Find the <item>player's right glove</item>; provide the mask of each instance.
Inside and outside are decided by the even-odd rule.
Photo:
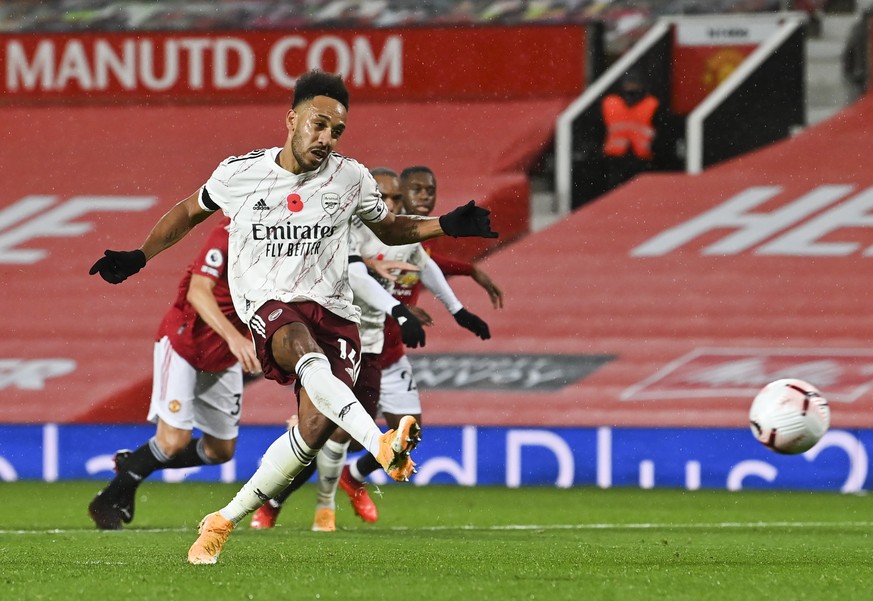
[[[397,321],[401,329],[401,337],[405,346],[412,348],[421,347],[425,347],[425,332],[420,322],[409,310],[406,306],[401,303],[393,308],[391,314]]]
[[[471,200],[465,205],[457,208],[439,217],[440,226],[445,234],[454,237],[472,237],[497,238],[499,234],[491,229],[489,210],[475,205],[475,201]]]
[[[112,284],[117,284],[122,282],[130,276],[139,272],[146,264],[146,257],[142,250],[138,249],[133,251],[120,251],[106,250],[103,257],[96,261],[89,271],[90,276],[99,273],[104,280]]]
[[[453,315],[457,323],[462,327],[469,330],[483,340],[488,340],[491,336],[489,328],[486,322],[474,314],[462,308]]]

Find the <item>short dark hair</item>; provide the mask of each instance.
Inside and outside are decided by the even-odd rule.
[[[416,173],[426,173],[430,175],[436,181],[435,175],[432,169],[426,166],[422,165],[418,165],[414,166],[410,166],[403,169],[400,175],[400,179],[403,180]]]
[[[399,177],[395,170],[385,167],[381,166],[370,169],[370,173],[373,177],[382,176],[395,177]]]
[[[292,108],[296,108],[301,103],[317,96],[325,96],[340,102],[348,111],[349,105],[349,93],[341,77],[337,75],[318,70],[311,70],[299,77],[296,84],[292,101]]]

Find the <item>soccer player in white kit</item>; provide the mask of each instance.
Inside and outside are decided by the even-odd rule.
[[[89,271],[116,285],[137,272],[151,259],[180,240],[195,226],[220,209],[229,219],[230,281],[235,309],[251,329],[265,377],[281,384],[296,384],[299,424],[281,436],[266,450],[259,468],[228,505],[201,520],[199,537],[188,551],[189,564],[214,564],[236,524],[283,488],[308,464],[338,425],[375,456],[393,480],[407,480],[414,466],[409,453],[418,441],[419,426],[413,417],[406,416],[397,430],[382,433],[351,392],[359,362],[358,314],[348,282],[348,250],[351,219],[357,215],[387,244],[407,244],[443,235],[494,237],[487,211],[471,202],[438,218],[393,215],[381,200],[375,181],[362,164],[333,152],[346,126],[349,94],[340,76],[312,70],[299,78],[285,122],[288,132],[283,147],[258,150],[223,160],[204,186],[177,204],[159,219],[139,249],[128,251],[107,250]]]
[[[408,357],[404,354],[384,368],[379,360],[385,340],[385,319],[388,314],[399,321],[404,345],[413,348],[425,345],[425,332],[418,323],[432,324],[432,320],[421,308],[405,305],[392,295],[394,283],[391,275],[373,278],[369,273],[364,260],[375,260],[402,270],[408,286],[421,275],[422,282],[453,316],[463,308],[440,269],[420,243],[390,246],[381,241],[360,219],[353,221],[350,251],[349,279],[354,295],[353,303],[361,309],[360,330],[362,361],[361,378],[381,380],[376,397],[378,408],[391,426],[396,428],[402,416],[411,415],[420,421],[421,403]],[[350,437],[341,430],[337,430],[317,457],[318,475],[316,512],[312,530],[317,531],[335,531],[335,496],[338,483],[349,495],[355,512],[366,522],[376,522],[378,512],[365,490],[363,495],[343,485],[343,479],[348,477],[349,466],[343,466]],[[272,529],[284,502],[300,485],[294,481],[290,486],[259,508],[252,517],[251,526],[256,529]],[[391,197],[399,188],[398,175],[387,167],[370,170],[378,185],[382,199],[390,211],[401,210],[400,200]],[[489,326],[477,316],[467,311],[467,328],[482,339],[490,338]]]

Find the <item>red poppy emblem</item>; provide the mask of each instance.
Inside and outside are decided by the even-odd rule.
[[[299,194],[293,193],[288,195],[287,200],[288,209],[292,212],[298,212],[304,209],[304,205],[301,198]]]

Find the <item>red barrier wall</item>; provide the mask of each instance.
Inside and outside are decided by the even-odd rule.
[[[507,305],[502,312],[491,311],[483,292],[473,282],[452,279],[459,296],[492,325],[493,340],[475,341],[430,300],[424,304],[438,320],[439,332],[431,336],[425,352],[526,353],[611,354],[617,357],[583,380],[550,393],[433,390],[426,394],[425,423],[491,423],[569,425],[745,426],[752,397],[767,382],[791,374],[819,385],[831,402],[835,427],[873,427],[873,316],[868,272],[873,258],[873,175],[867,165],[873,149],[868,133],[873,125],[873,97],[866,98],[842,113],[795,138],[709,170],[700,176],[647,175],[580,210],[569,218],[490,256],[482,266],[506,289]]]
[[[573,96],[584,90],[586,66],[586,28],[581,25],[531,25],[522,27],[492,26],[349,30],[314,30],[202,33],[176,32],[0,35],[0,104],[64,103],[133,103],[140,104],[254,102],[286,102],[299,74],[314,68],[342,74],[357,102],[513,100]]]
[[[80,420],[142,421],[151,372],[152,339],[162,315],[171,302],[182,271],[201,244],[203,232],[197,232],[155,260],[137,278],[115,287],[86,274],[105,248],[124,249],[137,247],[159,216],[202,184],[223,157],[284,142],[286,103],[245,106],[191,107],[2,108],[3,140],[0,149],[0,271],[5,293],[0,296],[0,384],[0,422],[64,422]],[[399,170],[411,164],[428,164],[436,171],[440,189],[437,210],[441,214],[473,197],[494,209],[495,221],[506,239],[526,233],[529,212],[525,170],[549,141],[555,117],[567,100],[548,99],[511,102],[354,104],[339,150],[371,166],[386,165]],[[478,248],[460,248],[470,257]]]

